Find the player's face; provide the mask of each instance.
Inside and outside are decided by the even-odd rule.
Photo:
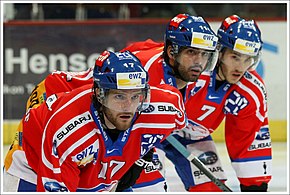
[[[106,97],[106,102],[103,108],[103,110],[105,118],[106,125],[110,128],[114,128],[114,127],[120,130],[124,130],[128,129],[131,125],[131,123],[138,106],[140,105],[140,101],[142,101],[144,97],[141,89],[133,90],[115,90],[111,89]]]
[[[254,57],[237,52],[230,49],[226,48],[224,52],[222,53],[220,61],[221,61],[221,66],[220,64],[219,68],[222,73],[222,75],[229,83],[233,84],[237,83],[248,69],[253,65],[255,60]]]
[[[189,47],[181,51],[177,57],[175,62],[175,66],[177,65],[176,63],[179,63],[178,68],[179,73],[184,81],[191,82],[196,81],[202,72],[205,68],[209,58],[210,58],[211,54],[211,53],[207,51],[202,49],[192,48]]]

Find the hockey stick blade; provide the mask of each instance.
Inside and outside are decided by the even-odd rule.
[[[169,135],[166,139],[169,143],[177,149],[183,156],[191,162],[198,168],[218,187],[223,191],[226,192],[232,192],[232,190],[217,178],[213,175],[203,163],[195,156],[188,151],[176,138],[171,135]]]

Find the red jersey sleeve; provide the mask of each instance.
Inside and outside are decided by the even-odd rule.
[[[165,91],[165,92],[170,94],[172,98],[171,99],[169,103],[175,106],[173,107],[166,107],[166,105],[162,106],[159,106],[159,110],[166,110],[166,111],[170,110],[173,112],[175,112],[175,118],[176,130],[178,130],[183,129],[186,125],[187,120],[185,112],[185,108],[182,95],[178,89],[170,85],[166,84],[161,84],[163,85],[157,85],[157,89],[158,88],[161,90]],[[169,95],[168,96],[169,98]]]
[[[31,108],[37,107],[45,101],[47,97],[53,94],[58,93],[70,91],[79,87],[89,84],[93,84],[92,73],[93,75],[93,70],[94,69],[90,68],[88,70],[81,72],[54,71],[50,74],[41,82],[37,85],[31,93],[29,98],[27,102],[26,109]]]
[[[248,74],[237,84],[237,88],[230,95],[229,99],[225,105],[225,110],[231,113],[226,114],[225,127],[225,134],[227,147],[232,163],[234,169],[241,184],[248,186],[251,185],[259,185],[263,182],[268,183],[271,178],[272,157],[271,148],[271,141],[269,132],[267,102],[267,96],[264,85],[260,77],[254,74]]]

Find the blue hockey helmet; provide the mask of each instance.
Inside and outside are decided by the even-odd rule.
[[[209,24],[205,21],[203,17],[199,16],[191,16],[187,14],[179,14],[171,19],[166,28],[165,37],[165,43],[168,39],[172,44],[174,49],[178,52],[179,47],[183,46],[199,48],[207,50],[215,50],[217,45],[218,39],[215,33],[211,28]]]
[[[263,43],[261,39],[261,33],[257,25],[254,20],[247,20],[243,19],[236,15],[232,15],[232,16],[227,17],[222,23],[219,29],[218,30],[217,34],[219,38],[219,43],[220,43],[222,47],[226,47],[238,52],[244,54],[252,56],[257,56],[261,50],[262,49],[262,45]]]
[[[122,52],[116,52],[104,51],[98,58],[96,61],[93,73],[94,80],[99,88],[116,89],[138,89],[147,87],[149,77],[147,72],[146,72],[138,58],[128,51]]]
[[[147,73],[143,67],[139,59],[129,51],[122,52],[118,52],[104,51],[98,58],[96,61],[95,66],[93,71],[93,75],[95,86],[100,89],[99,98],[100,103],[104,104],[107,92],[111,89],[116,89],[120,90],[125,89],[129,90],[132,89],[142,89],[143,97],[140,103],[142,105],[137,109],[140,111],[147,108],[148,104],[150,100],[150,91],[148,83],[149,78]]]
[[[199,49],[203,49],[211,53],[211,55],[205,68],[205,70],[211,70],[215,65],[217,61],[218,57],[218,52],[216,51],[216,47],[218,42],[218,38],[215,33],[211,28],[209,24],[205,21],[203,17],[199,16],[191,16],[188,14],[179,14],[172,18],[169,22],[166,27],[165,35],[164,40],[165,38],[165,45],[164,50],[166,54],[167,47],[168,49],[169,44],[172,45],[173,51],[174,54],[178,54],[181,47],[191,47]]]
[[[219,43],[221,47],[219,48],[220,50],[225,47],[233,50],[242,54],[252,56],[253,61],[250,70],[254,70],[257,66],[259,64],[263,42],[261,38],[261,33],[258,26],[254,20],[246,20],[236,15],[233,15],[226,18],[222,23],[217,33],[219,39]]]

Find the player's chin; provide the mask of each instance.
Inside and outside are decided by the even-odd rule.
[[[189,82],[193,82],[197,81],[200,75],[201,74],[194,74],[190,75],[190,76],[188,80]]]
[[[118,124],[116,124],[116,128],[122,131],[124,131],[128,129],[129,127],[130,129],[131,124],[131,120],[130,122],[128,121],[118,121]]]
[[[237,75],[233,76],[229,79],[228,80],[229,83],[232,84],[237,84],[235,83],[239,82],[239,80],[243,77],[240,75]]]
[[[125,115],[119,115],[117,121],[118,119],[118,124],[122,126],[130,126],[131,122],[133,119],[133,115],[131,114],[127,114]]]

